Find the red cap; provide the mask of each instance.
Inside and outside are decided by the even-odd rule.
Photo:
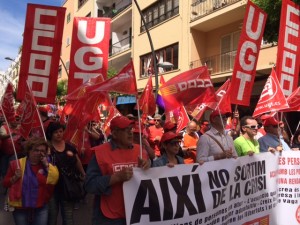
[[[167,121],[164,125],[163,129],[165,130],[163,131],[168,131],[174,129],[177,125],[177,124],[170,121]]]
[[[181,139],[184,137],[180,134],[178,134],[171,131],[164,133],[162,137],[160,142],[162,143],[168,141],[175,139]]]
[[[220,109],[220,114],[218,110],[213,111],[210,115],[210,120],[211,120],[217,116],[219,116],[219,114],[223,115],[227,115],[225,116],[229,117],[231,116],[231,112],[224,112],[221,110]]]
[[[116,128],[118,128],[122,129],[126,128],[130,125],[136,123],[132,120],[129,120],[127,117],[123,116],[118,116],[114,117],[111,121],[110,124],[111,131],[112,130]]]
[[[265,119],[263,123],[264,127],[269,126],[277,126],[280,122],[273,117],[269,117]]]
[[[269,114],[265,114],[263,115],[259,118],[263,121],[271,117],[273,117]]]

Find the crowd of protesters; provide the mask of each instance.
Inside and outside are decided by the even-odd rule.
[[[144,170],[154,167],[166,166],[173,167],[177,164],[206,163],[210,161],[249,156],[260,153],[292,150],[299,151],[300,145],[300,129],[290,138],[285,129],[283,122],[270,115],[264,115],[259,118],[247,116],[240,118],[237,112],[233,113],[223,112],[219,110],[211,112],[209,118],[198,121],[192,119],[183,131],[177,131],[177,124],[169,120],[165,122],[162,115],[156,114],[153,117],[149,116],[139,124],[139,118],[131,114],[124,116],[117,116],[110,121],[110,136],[106,137],[99,121],[92,121],[84,128],[84,142],[88,142],[88,148],[79,149],[64,139],[64,125],[48,117],[47,113],[41,107],[40,112],[44,128],[35,128],[31,133],[31,138],[25,141],[20,135],[19,118],[7,125],[2,120],[0,128],[0,156],[1,163],[0,173],[2,184],[7,190],[7,209],[12,212],[15,224],[20,225],[56,225],[59,211],[64,225],[74,225],[73,212],[79,199],[70,197],[64,190],[66,175],[77,177],[77,181],[84,184],[84,191],[95,196],[92,224],[126,224],[122,186],[123,182],[130,180],[133,175],[133,167],[140,167]],[[227,123],[230,117],[238,122],[232,126]],[[43,137],[44,131],[47,142]],[[82,195],[82,199],[86,196]]]

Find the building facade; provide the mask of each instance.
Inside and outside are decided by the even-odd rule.
[[[158,67],[158,77],[153,76],[153,84],[162,76],[167,80],[183,72],[207,64],[213,82],[216,88],[220,87],[226,80],[232,76],[236,53],[243,22],[247,1],[243,0],[149,0],[145,1],[137,0],[153,43],[157,63],[169,62],[173,64],[172,68]],[[111,17],[111,30],[109,60],[109,67],[118,71],[132,59],[134,63],[138,89],[142,91],[148,80],[149,75],[154,73],[154,65],[148,36],[138,8],[133,0],[67,0],[63,6],[67,8],[66,18],[71,12],[71,21],[76,16]],[[268,76],[276,61],[277,45],[262,42],[257,65],[257,70],[250,107],[239,107],[242,115],[252,113]],[[65,29],[64,41],[71,37],[72,23],[69,23]],[[62,58],[67,62],[68,48],[66,45],[62,50]],[[62,78],[66,77],[62,71]]]

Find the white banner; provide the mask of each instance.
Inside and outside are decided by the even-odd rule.
[[[300,208],[299,204],[300,196],[300,152],[283,152],[281,156],[268,153],[257,154],[251,157],[247,156],[236,159],[229,159],[205,163],[201,166],[198,164],[178,165],[173,168],[163,167],[154,168],[144,171],[138,168],[134,168],[134,177],[123,185],[126,210],[126,216],[127,224],[156,225],[193,225],[234,224],[241,225],[264,224],[281,225],[285,224],[292,225],[300,224]]]

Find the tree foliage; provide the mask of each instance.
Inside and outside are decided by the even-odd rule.
[[[56,95],[58,101],[60,102],[62,100],[63,96],[65,96],[67,93],[67,79],[62,79],[64,80],[60,80],[57,84],[57,88]]]
[[[264,40],[268,41],[270,43],[277,42],[278,40],[280,21],[282,0],[252,0],[253,2],[268,14],[264,35]],[[293,0],[294,3],[300,4],[300,0]]]

